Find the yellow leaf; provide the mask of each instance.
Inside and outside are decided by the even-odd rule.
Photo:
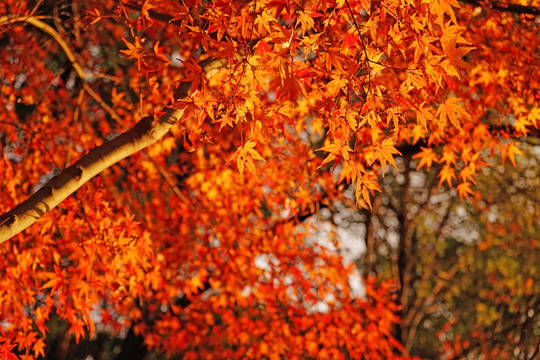
[[[301,25],[301,32],[304,33],[308,30],[314,27],[314,19],[306,13],[302,11],[298,11],[298,18],[299,22]]]
[[[357,203],[359,202],[359,198],[361,193],[363,199],[368,205],[370,210],[372,209],[372,205],[370,199],[368,190],[364,183],[360,181],[358,181],[356,185],[356,195]]]

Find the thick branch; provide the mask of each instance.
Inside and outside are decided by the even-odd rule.
[[[132,128],[110,141],[94,149],[84,157],[52,179],[37,192],[28,199],[10,211],[0,216],[0,244],[27,228],[43,215],[52,209],[92,178],[108,167],[154,143],[168,132],[171,127],[180,120],[184,110],[170,110],[157,121],[147,118],[142,120]],[[30,24],[42,30],[51,36],[62,48],[78,75],[83,81],[85,90],[116,120],[120,120],[117,115],[85,82],[85,72],[76,60],[75,56],[68,45],[54,29],[36,17],[28,16],[5,16],[0,18],[0,25],[21,22]],[[205,65],[203,69],[207,77],[211,77],[227,60],[218,58]],[[185,98],[189,90],[189,83],[183,83],[179,88],[178,97]],[[164,175],[164,169],[157,167],[161,174],[171,184],[171,180]]]
[[[168,132],[172,125],[179,121],[184,110],[171,110],[158,120],[153,122],[151,118],[145,118],[128,131],[92,150],[85,156],[52,179],[36,193],[13,209],[0,217],[0,244],[27,228],[43,215],[55,207],[84,184],[108,167],[154,143]]]

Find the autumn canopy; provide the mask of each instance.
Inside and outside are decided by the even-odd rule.
[[[404,326],[406,304],[414,287],[408,277],[412,247],[403,242],[393,274],[377,277],[368,225],[365,232],[367,261],[364,273],[344,258],[333,214],[344,208],[366,215],[380,210],[384,179],[402,174],[408,185],[413,169],[434,175],[434,190],[454,188],[462,202],[482,199],[477,178],[492,164],[517,163],[523,139],[538,138],[540,121],[539,28],[540,4],[534,1],[360,0],[313,1],[271,0],[240,1],[162,0],[132,1],[120,0],[55,1],[5,0],[0,3],[0,294],[0,359],[33,359],[53,351],[44,343],[58,322],[66,325],[65,333],[78,343],[102,332],[137,342],[137,346],[122,348],[118,358],[141,358],[148,351],[183,359],[406,359],[415,342],[411,327]],[[522,277],[523,295],[538,293],[538,273]],[[413,235],[406,213],[400,219],[402,241]],[[404,193],[401,204],[406,211],[416,200]],[[443,350],[459,359],[462,349]],[[538,240],[527,246],[538,254]],[[526,355],[535,350],[527,345],[522,349]]]

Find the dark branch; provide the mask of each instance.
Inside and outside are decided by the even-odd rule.
[[[532,126],[526,126],[527,134],[523,134],[517,133],[514,127],[506,125],[489,125],[489,132],[495,136],[505,138],[509,137],[514,138],[519,141],[525,141],[528,139],[540,139],[540,129],[535,128]],[[414,155],[420,152],[422,147],[429,147],[425,139],[420,139],[419,141],[413,144],[407,143],[403,143],[395,148],[400,152],[402,156],[409,156]]]
[[[508,12],[518,14],[526,14],[530,15],[539,16],[540,14],[540,8],[535,7],[531,6],[527,6],[516,4],[509,4],[502,2],[496,1],[492,1],[484,0],[486,1],[476,0],[461,0],[461,2],[475,6],[479,6],[483,8],[489,7],[491,9],[503,12]]]

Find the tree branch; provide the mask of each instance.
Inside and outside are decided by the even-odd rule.
[[[518,14],[526,14],[530,15],[539,16],[540,14],[540,8],[535,7],[531,6],[527,6],[516,4],[510,4],[502,2],[496,1],[467,0],[461,0],[461,2],[475,6],[484,7],[489,6],[491,9],[503,12],[508,12]]]
[[[154,143],[169,131],[172,126],[179,121],[183,113],[183,109],[179,110],[170,110],[156,122],[150,118],[146,118],[137,123],[133,128],[100,146],[93,149],[88,154],[53,178],[38,191],[25,201],[0,217],[0,243],[9,239],[33,224],[39,218],[52,209],[87,182],[108,167]]]
[[[166,134],[173,125],[179,121],[183,113],[183,109],[176,110],[172,109],[165,113],[159,120],[155,121],[150,118],[143,119],[132,128],[106,143],[93,149],[86,155],[52,179],[28,199],[10,211],[0,216],[0,243],[9,239],[28,227],[91,179],[105,169],[154,143]],[[24,22],[32,25],[42,30],[51,36],[62,48],[79,77],[83,80],[84,89],[118,122],[119,118],[115,111],[106,104],[85,82],[86,77],[85,72],[77,61],[75,56],[68,45],[54,29],[36,17],[28,16],[2,16],[0,20],[0,25],[18,22]],[[225,59],[215,59],[203,68],[209,78],[215,72],[216,64],[222,64]],[[164,176],[164,169],[157,167],[163,177],[172,185],[170,177]],[[189,86],[181,92],[180,97],[186,97]],[[186,197],[178,196],[185,201]]]

